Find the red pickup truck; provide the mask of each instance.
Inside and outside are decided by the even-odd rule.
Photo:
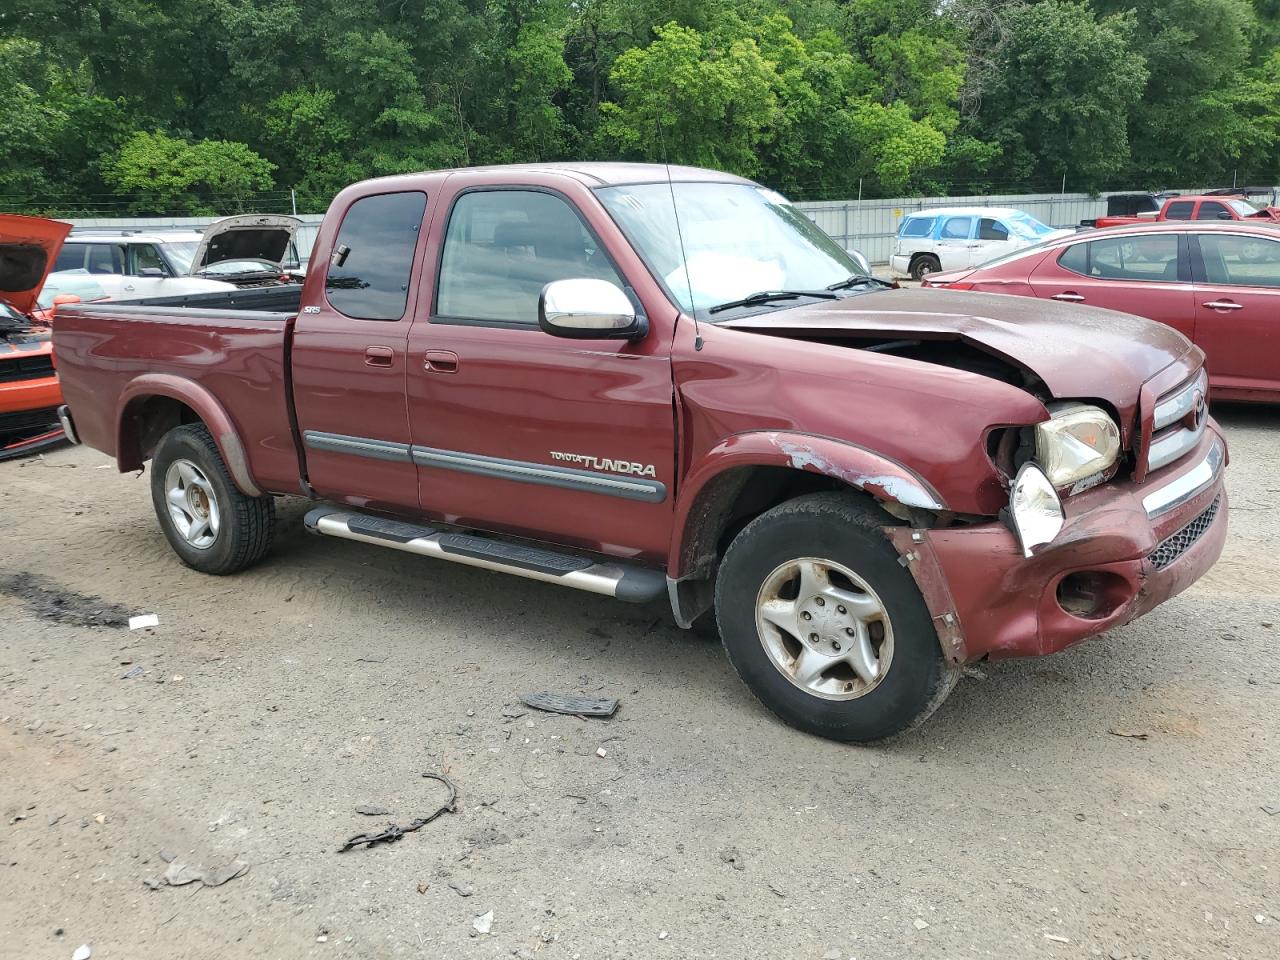
[[[1111,216],[1098,218],[1094,225],[1099,228],[1138,225],[1159,221],[1223,220],[1280,222],[1280,208],[1274,207],[1256,208],[1242,198],[1219,195],[1209,195],[1199,196],[1188,195],[1169,197],[1155,214],[1143,216]]]
[[[305,523],[315,533],[528,577],[641,603],[665,595],[681,627],[713,616],[731,661],[750,689],[786,722],[823,736],[860,742],[888,737],[926,718],[946,696],[966,661],[1050,653],[1138,616],[1191,584],[1215,562],[1226,536],[1225,443],[1206,411],[1203,354],[1174,330],[1137,318],[1015,298],[899,288],[861,273],[843,250],[779,196],[747,180],[705,170],[629,164],[563,164],[444,171],[367,181],[344,190],[329,207],[304,285],[64,310],[54,332],[71,431],[133,472],[151,460],[151,493],[162,530],[182,561],[206,573],[229,574],[259,560],[271,543],[275,496],[316,499]]]

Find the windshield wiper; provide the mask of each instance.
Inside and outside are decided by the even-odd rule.
[[[870,276],[854,274],[845,280],[829,285],[825,289],[830,291],[850,289],[857,286],[868,285],[876,285],[886,288],[892,288],[896,285],[893,282]]]
[[[708,313],[712,314],[738,307],[760,305],[778,301],[808,297],[827,300],[838,299],[837,295],[827,290],[818,291],[808,290],[776,290],[757,292],[741,299],[718,304],[709,308]]]

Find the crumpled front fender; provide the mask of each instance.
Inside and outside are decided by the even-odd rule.
[[[939,511],[947,509],[940,495],[923,479],[903,465],[857,445],[825,437],[786,431],[759,431],[734,435],[720,442],[696,462],[681,487],[669,555],[669,577],[683,577],[696,565],[698,549],[689,549],[707,511],[715,509],[715,480],[734,468],[758,466],[779,467],[829,476],[880,501],[921,509]]]

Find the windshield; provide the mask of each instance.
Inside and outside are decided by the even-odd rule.
[[[1226,201],[1227,205],[1241,218],[1247,218],[1256,214],[1261,208],[1253,206],[1245,200],[1237,199],[1231,199]]]
[[[1008,218],[1009,225],[1014,232],[1027,239],[1040,239],[1054,232],[1054,229],[1022,211],[1017,211]]]
[[[248,273],[278,273],[278,267],[270,261],[258,259],[239,259],[233,260],[220,261],[204,268],[201,272],[201,276],[220,275],[234,275]]]
[[[184,275],[190,272],[192,262],[199,244],[195,241],[166,241],[163,245],[163,251],[173,269],[180,275]]]
[[[866,272],[833,240],[777,193],[749,184],[684,182],[619,186],[597,189],[600,199],[651,269],[660,277],[669,292],[684,309],[700,311],[762,291],[785,290],[820,290]],[[679,232],[673,210],[672,193],[678,210]]]

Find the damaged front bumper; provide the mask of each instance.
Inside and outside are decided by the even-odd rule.
[[[1027,559],[1010,529],[1001,522],[927,530],[891,528],[886,531],[912,573],[933,616],[945,654],[954,662],[1052,653],[1134,619],[1190,586],[1217,561],[1226,538],[1228,506],[1223,480],[1227,449],[1216,424],[1211,423],[1197,448],[1178,462],[1139,483],[1128,481],[1110,483],[1064,500],[1065,524],[1053,542]]]

